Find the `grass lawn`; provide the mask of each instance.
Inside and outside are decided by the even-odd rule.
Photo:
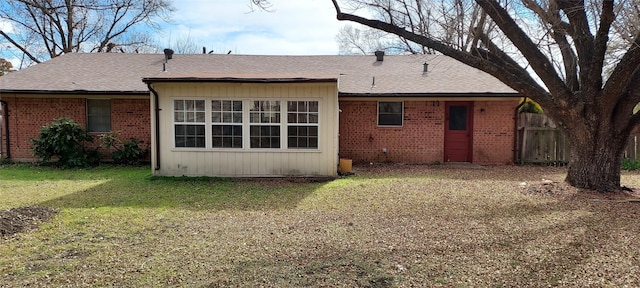
[[[0,209],[37,205],[59,208],[61,213],[37,229],[0,240],[0,287],[35,286],[214,287],[227,286],[250,287],[334,287],[466,287],[507,286],[640,287],[640,206],[638,202],[593,201],[587,197],[573,198],[524,193],[519,183],[546,180],[562,181],[565,172],[562,168],[505,166],[470,169],[459,167],[398,165],[390,166],[355,167],[356,175],[327,182],[310,182],[297,179],[266,179],[152,178],[149,167],[136,168],[104,167],[87,170],[60,170],[22,165],[0,166]],[[640,188],[640,173],[623,172],[623,185]]]

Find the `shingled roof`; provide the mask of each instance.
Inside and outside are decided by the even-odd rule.
[[[240,81],[245,78],[258,79],[263,78],[267,81],[282,75],[292,78],[327,79],[338,79],[339,91],[342,96],[391,95],[409,95],[470,94],[516,95],[515,91],[492,76],[479,70],[469,67],[449,57],[440,55],[386,55],[383,61],[378,61],[374,55],[298,56],[232,55],[208,54],[175,54],[165,65],[165,56],[161,54],[83,53],[72,53],[58,57],[46,62],[0,77],[0,92],[35,93],[148,93],[148,89],[142,79],[159,81],[163,79],[213,79],[211,75],[216,75],[217,79],[235,79]],[[428,72],[424,73],[424,63],[428,63]]]

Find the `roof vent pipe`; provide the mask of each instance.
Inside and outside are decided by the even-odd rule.
[[[168,62],[169,59],[172,59],[172,57],[174,53],[175,52],[171,49],[164,49],[165,60]]]
[[[384,59],[385,52],[383,51],[375,51],[376,61],[383,61]]]
[[[426,74],[428,71],[428,66],[429,64],[425,62],[423,65],[423,74]]]

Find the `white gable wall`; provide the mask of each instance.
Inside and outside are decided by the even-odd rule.
[[[338,160],[338,118],[337,83],[180,83],[163,82],[151,84],[159,96],[159,139],[160,149],[156,152],[155,105],[152,94],[151,100],[152,128],[152,168],[156,176],[200,176],[245,177],[312,176],[336,176]],[[211,100],[228,100],[243,101],[243,148],[212,148],[212,122]],[[249,133],[249,104],[257,101],[278,100],[281,104],[281,134],[280,148],[250,148]],[[318,101],[318,149],[292,149],[287,147],[287,101]],[[176,147],[174,110],[175,100],[205,100],[205,116],[206,148],[192,148]],[[160,157],[159,166],[156,156],[158,152]]]

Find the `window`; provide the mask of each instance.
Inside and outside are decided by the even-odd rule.
[[[287,101],[287,138],[288,148],[307,148],[318,149],[318,101]]]
[[[280,148],[280,124],[281,122],[280,101],[252,101],[252,105],[249,113],[250,123],[250,148]]]
[[[201,148],[205,147],[205,100],[174,100],[174,112],[175,134],[175,147],[196,147]]]
[[[86,99],[87,119],[87,132],[111,132],[111,116],[110,99]]]
[[[242,148],[243,136],[242,130],[243,116],[242,101],[220,100],[213,100],[211,103],[212,118],[211,116],[212,128],[212,143],[213,148]]]
[[[467,130],[467,106],[449,106],[449,130]]]
[[[378,102],[378,126],[403,126],[403,102]]]
[[[316,150],[320,148],[319,139],[320,129],[319,108],[320,102],[316,100],[290,100],[280,99],[238,100],[214,98],[202,99],[173,99],[174,148],[181,148],[230,149],[281,149]]]

